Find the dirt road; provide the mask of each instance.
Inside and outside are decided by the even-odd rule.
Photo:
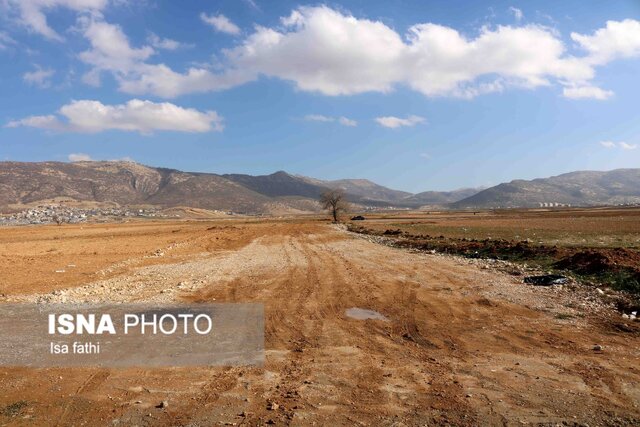
[[[266,362],[265,367],[180,369],[0,369],[0,423],[20,425],[262,425],[266,423],[306,425],[551,425],[565,421],[570,425],[637,425],[640,421],[640,334],[636,323],[622,327],[606,313],[593,313],[587,301],[582,306],[570,298],[570,291],[527,287],[517,278],[454,258],[395,249],[371,242],[330,225],[311,222],[268,222],[257,223],[177,224],[171,240],[159,239],[156,247],[148,248],[149,236],[141,252],[114,259],[111,266],[102,266],[103,274],[88,275],[84,281],[74,277],[67,289],[59,279],[53,288],[43,292],[44,283],[33,289],[11,285],[28,281],[23,277],[4,280],[5,301],[200,301],[264,303],[266,314]],[[362,320],[346,315],[350,308],[370,309],[387,318]],[[71,249],[78,235],[72,228],[60,240]],[[169,402],[167,408],[154,408],[162,400]],[[603,346],[603,351],[593,351],[595,343]],[[38,231],[33,227],[28,233],[35,238]]]

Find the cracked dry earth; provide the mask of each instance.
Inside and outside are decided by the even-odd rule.
[[[158,238],[158,246],[101,268],[96,274],[65,288],[60,282],[54,290],[15,291],[6,283],[3,302],[148,301],[159,302],[260,302],[265,305],[265,367],[136,369],[50,369],[0,368],[0,425],[181,425],[188,426],[290,424],[297,425],[557,425],[638,425],[640,421],[640,335],[635,324],[624,331],[613,329],[605,316],[567,307],[563,292],[526,286],[517,278],[448,257],[410,252],[373,243],[335,227],[314,221],[266,221],[225,226],[199,223],[179,223],[171,241]],[[350,307],[376,311],[385,318],[361,320],[345,315]],[[36,239],[37,227],[23,233]],[[154,407],[163,400],[169,402],[166,408]],[[593,351],[594,344],[602,345],[603,351]]]

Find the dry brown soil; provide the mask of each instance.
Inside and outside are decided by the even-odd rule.
[[[517,278],[451,257],[412,252],[380,245],[320,221],[261,221],[174,222],[103,225],[27,227],[0,230],[0,290],[3,302],[116,301],[179,301],[258,302],[265,303],[266,364],[262,367],[143,369],[56,369],[0,368],[0,425],[262,425],[267,423],[302,425],[556,425],[638,425],[640,421],[640,337],[638,323],[629,321],[620,329],[619,313],[591,313],[588,304],[569,304],[569,290],[528,287]],[[353,307],[376,310],[389,321],[351,319],[344,312]],[[162,401],[168,401],[167,408],[155,408]],[[595,343],[603,346],[603,351],[593,351]]]

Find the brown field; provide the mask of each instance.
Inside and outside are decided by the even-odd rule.
[[[224,425],[458,425],[638,425],[640,421],[640,322],[625,320],[605,303],[607,297],[574,285],[559,289],[529,287],[519,278],[461,258],[413,252],[380,245],[324,221],[310,218],[283,220],[232,220],[48,226],[0,229],[0,302],[40,302],[44,301],[261,302],[265,307],[266,366],[260,367],[144,369],[60,368],[56,369],[0,368],[0,425],[174,425],[195,426]],[[640,236],[640,212],[621,210],[602,212],[439,214],[363,221],[370,227],[418,227],[428,234],[452,233],[503,234],[571,245],[603,240],[604,244],[637,247]],[[345,310],[355,307],[378,311],[389,320],[356,320],[345,315]],[[168,408],[154,407],[166,399]]]
[[[427,234],[431,236],[442,236],[450,238],[528,240],[535,244],[555,245],[573,247],[598,247],[611,248],[622,247],[640,249],[640,208],[604,208],[596,209],[528,210],[514,210],[467,212],[447,212],[375,214],[367,217],[366,227],[377,230],[398,229],[413,234]]]

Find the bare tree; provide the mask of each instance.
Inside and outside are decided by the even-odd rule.
[[[320,197],[320,202],[324,209],[330,210],[334,222],[338,222],[340,213],[346,211],[348,207],[348,204],[346,199],[345,194],[342,190],[338,189],[331,189],[323,192]]]

